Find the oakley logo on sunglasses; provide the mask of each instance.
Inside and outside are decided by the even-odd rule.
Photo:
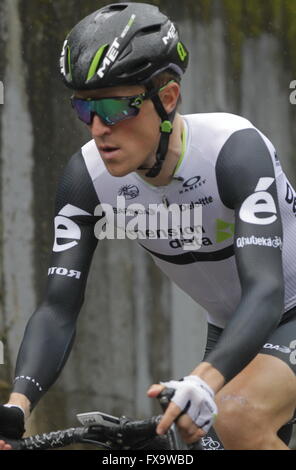
[[[120,40],[125,38],[126,35],[133,23],[137,15],[133,14],[130,19],[128,23],[125,27],[119,38],[117,37],[115,38],[108,51],[104,59],[103,60],[102,67],[98,69],[97,74],[100,78],[103,78],[106,72],[106,71],[112,63],[114,63],[119,53],[120,45],[121,47],[121,42]]]

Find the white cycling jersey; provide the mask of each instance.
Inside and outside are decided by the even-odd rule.
[[[97,246],[96,229],[105,219],[96,212],[98,204],[108,204],[112,218],[117,212],[118,196],[123,196],[127,213],[117,221],[122,230],[128,230],[128,223],[135,217],[128,210],[132,204],[140,204],[146,218],[151,204],[163,204],[167,208],[174,203],[180,206],[186,204],[193,210],[195,202],[202,205],[202,247],[198,250],[191,250],[187,240],[168,230],[166,238],[160,238],[160,233],[156,232],[157,237],[140,239],[138,243],[152,256],[155,262],[165,274],[207,310],[209,323],[224,329],[214,349],[207,356],[206,360],[229,381],[250,362],[266,343],[273,343],[272,335],[295,314],[296,294],[296,253],[294,246],[296,223],[296,197],[294,189],[286,178],[270,141],[246,119],[231,114],[214,113],[184,116],[183,152],[170,184],[159,188],[149,184],[136,173],[123,177],[113,177],[108,173],[94,141],[89,142],[73,155],[66,166],[58,186],[55,211],[55,238],[44,301],[32,316],[28,324],[17,361],[14,392],[25,394],[34,405],[56,379],[71,349],[73,342],[78,314],[83,301],[86,282],[93,253]],[[293,349],[295,334],[292,328],[283,344]]]
[[[126,205],[139,203],[148,209],[149,204],[161,204],[165,201],[169,204],[187,204],[198,203],[202,205],[202,247],[197,251],[188,252],[183,249],[185,241],[171,236],[166,239],[142,239],[137,241],[152,255],[155,262],[164,273],[182,289],[207,310],[209,322],[223,328],[235,310],[241,298],[241,287],[233,249],[235,228],[234,210],[227,207],[221,200],[217,179],[217,162],[223,148],[235,133],[247,129],[256,129],[266,144],[274,168],[279,205],[283,228],[283,262],[285,285],[285,312],[296,304],[296,251],[294,247],[296,224],[296,194],[283,172],[272,143],[246,119],[236,115],[223,113],[184,115],[185,128],[184,151],[173,180],[168,186],[157,187],[149,184],[135,172],[123,177],[114,177],[108,173],[93,139],[82,147],[82,154],[90,176],[100,202],[109,204],[116,208],[118,195],[125,195]],[[245,237],[237,243],[246,244],[276,244],[278,239]]]

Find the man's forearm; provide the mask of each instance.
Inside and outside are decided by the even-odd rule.
[[[28,323],[18,355],[13,390],[15,393],[26,397],[31,401],[31,410],[57,379],[66,361],[71,350],[75,335],[75,331],[77,312],[68,312],[69,309],[59,310],[55,305],[55,309],[45,303],[37,310]]]

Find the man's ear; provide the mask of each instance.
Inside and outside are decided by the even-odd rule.
[[[159,95],[161,99],[163,105],[165,109],[168,114],[170,113],[176,108],[177,104],[180,94],[180,85],[176,82],[172,82],[165,86],[163,90],[160,91]]]

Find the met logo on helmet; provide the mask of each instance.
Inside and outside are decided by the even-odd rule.
[[[171,23],[171,25],[167,35],[162,38],[162,42],[163,41],[165,45],[167,45],[169,41],[175,37],[177,33],[177,31],[173,23]]]
[[[130,19],[127,25],[126,25],[119,38],[117,37],[115,38],[113,42],[109,48],[107,53],[104,59],[103,60],[102,66],[98,69],[97,74],[100,78],[103,78],[105,74],[107,69],[109,68],[111,64],[115,62],[115,61],[118,56],[121,44],[121,40],[123,40],[131,27],[135,20],[136,16],[137,15],[133,14]]]
[[[67,38],[64,42],[60,59],[60,70],[62,74],[66,79],[70,79],[71,78],[70,67],[70,50],[68,45],[68,41]],[[69,69],[67,73],[67,71],[67,64]]]
[[[107,54],[103,61],[102,67],[98,69],[97,74],[100,78],[103,78],[105,74],[106,69],[110,66],[111,63],[115,62],[116,59],[119,53],[120,42],[119,44],[118,39],[119,38],[115,38],[109,49]]]

